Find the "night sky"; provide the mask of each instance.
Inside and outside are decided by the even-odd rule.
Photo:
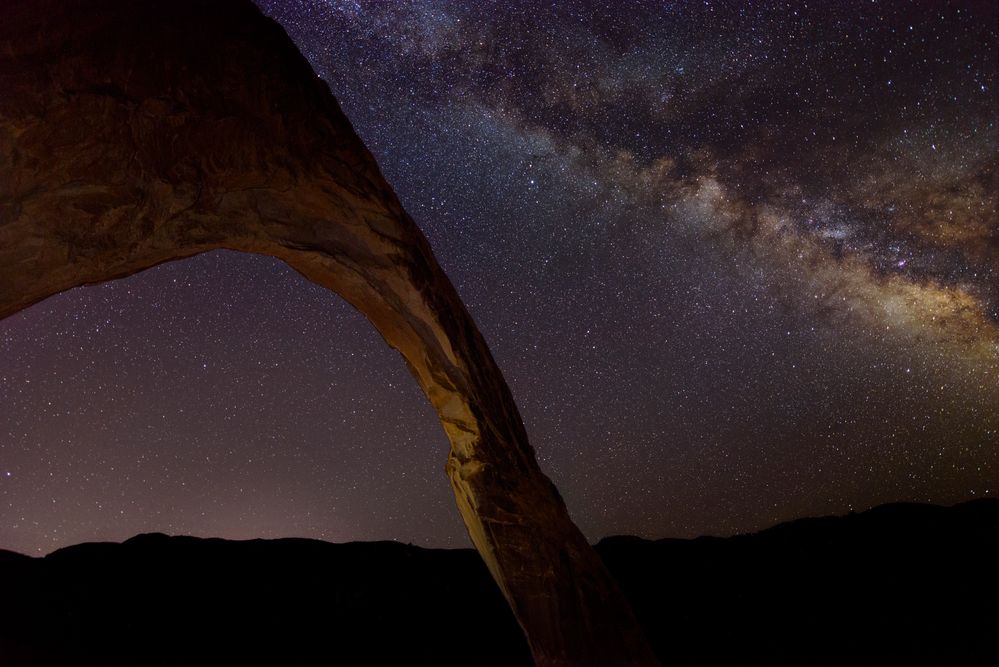
[[[898,499],[948,503],[999,493],[999,13],[994,2],[502,2],[260,0],[259,7],[282,24],[332,89],[474,315],[517,399],[542,466],[558,485],[574,519],[590,539],[627,532],[656,538],[746,532],[800,516],[847,512]],[[233,538],[305,536],[335,541],[393,539],[429,546],[469,546],[445,476],[446,437],[401,359],[346,303],[272,259],[220,251],[48,299],[0,323],[0,548],[38,554],[81,541],[124,539],[148,530]]]

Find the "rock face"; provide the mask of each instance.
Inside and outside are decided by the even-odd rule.
[[[438,414],[452,445],[446,469],[470,535],[527,636],[536,663],[543,665],[654,664],[654,659],[624,598],[569,516],[556,488],[540,471],[511,394],[476,327],[415,224],[404,211],[330,93],[279,26],[262,16],[248,0],[176,0],[5,0],[0,7],[0,319],[58,292],[131,274],[157,264],[220,248],[277,256],[313,281],[335,291],[368,317],[389,344],[400,352]]]

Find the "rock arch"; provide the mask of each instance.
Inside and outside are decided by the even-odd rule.
[[[7,0],[0,9],[0,319],[62,290],[132,274],[152,266],[221,247],[280,258],[313,281],[335,291],[363,313],[401,354],[438,413],[452,447],[445,467],[471,538],[523,626],[537,664],[651,664],[655,662],[623,596],[570,518],[555,487],[540,470],[511,395],[483,339],[416,225],[407,215],[331,95],[279,26],[262,16],[248,0],[177,0]]]

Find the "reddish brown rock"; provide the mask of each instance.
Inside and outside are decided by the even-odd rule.
[[[279,26],[262,16],[248,0],[158,2],[154,0],[4,0],[0,5],[0,318],[66,289],[128,275],[160,263],[223,247],[281,258],[311,280],[338,293],[369,318],[390,345],[398,349],[438,413],[452,445],[446,468],[470,535],[525,630],[538,665],[606,665],[655,663],[633,616],[611,577],[571,520],[555,487],[541,472],[510,393],[479,332],[415,224],[405,212],[331,95]],[[447,642],[447,619],[441,619],[441,642]]]

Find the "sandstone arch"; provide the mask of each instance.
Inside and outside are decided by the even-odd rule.
[[[0,319],[57,292],[138,272],[156,264],[223,247],[278,257],[315,282],[338,293],[368,317],[390,345],[397,348],[438,413],[452,446],[446,467],[467,530],[525,630],[537,664],[650,664],[655,663],[624,598],[569,516],[555,486],[541,473],[510,393],[484,341],[415,224],[404,211],[324,83],[318,79],[279,26],[263,17],[249,1],[7,0],[0,9]],[[446,643],[447,621],[442,618],[442,642]]]

